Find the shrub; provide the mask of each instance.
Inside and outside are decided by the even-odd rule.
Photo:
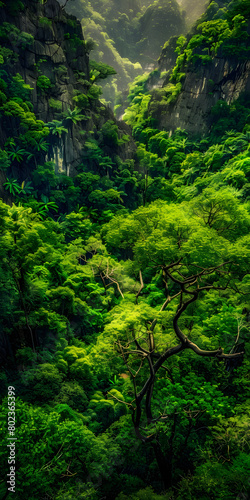
[[[52,24],[52,20],[51,20],[46,17],[40,17],[39,19],[39,23],[43,26],[51,26]]]
[[[77,103],[77,107],[81,109],[85,109],[88,105],[89,104],[89,100],[86,94],[81,93],[74,97],[73,100]]]
[[[102,94],[102,90],[101,87],[97,86],[98,85],[93,84],[89,90],[87,96],[89,99],[93,100],[97,100],[100,96]]]
[[[53,99],[54,98],[50,98],[49,101],[49,106],[53,109],[54,109],[59,112],[62,111],[62,101]]]
[[[62,65],[58,65],[60,66],[54,68],[54,72],[56,73],[59,78],[63,76],[64,75],[66,75],[68,71],[66,66]]]
[[[67,404],[73,409],[82,412],[86,409],[88,404],[88,400],[86,395],[82,387],[75,381],[69,381],[71,382],[66,382],[62,384],[60,392],[56,398],[56,401],[59,403]]]
[[[40,75],[37,80],[37,86],[41,91],[45,91],[52,87],[52,85],[50,79],[44,75]]]
[[[35,369],[31,369],[25,373],[23,377],[25,385],[30,389],[30,396],[32,400],[35,399],[42,402],[46,402],[54,398],[59,392],[61,387],[62,381],[62,377],[59,372],[57,368],[53,365],[49,363],[43,363],[45,364],[38,365]]]

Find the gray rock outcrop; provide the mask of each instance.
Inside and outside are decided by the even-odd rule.
[[[178,128],[184,129],[193,136],[198,136],[207,134],[211,127],[213,119],[211,111],[214,105],[220,100],[224,101],[228,104],[231,104],[241,96],[250,93],[250,61],[241,62],[234,58],[229,58],[215,57],[212,62],[204,66],[200,65],[195,69],[193,68],[188,70],[180,93],[176,101],[165,105],[157,106],[157,94],[153,95],[150,105],[149,111],[156,120],[160,129],[168,130],[170,134]]]
[[[25,44],[25,49],[22,43],[13,43],[11,48],[18,56],[13,64],[8,66],[7,72],[12,75],[19,73],[26,83],[32,87],[31,100],[36,117],[46,123],[56,120],[63,120],[64,112],[77,106],[73,99],[76,92],[87,94],[91,84],[89,80],[89,59],[82,32],[81,23],[73,16],[65,12],[56,0],[47,0],[43,4],[34,0],[23,0],[24,8],[16,15],[11,15],[9,9],[4,7],[0,9],[0,24],[8,23],[17,27],[22,34],[27,34],[33,37],[30,43]],[[87,112],[87,119],[76,123],[72,122],[67,134],[51,135],[46,139],[49,143],[49,151],[46,159],[54,162],[56,171],[63,172],[73,176],[76,168],[82,157],[81,153],[84,143],[84,132],[99,130],[108,119],[115,120],[113,112],[101,104],[97,99],[90,103]],[[51,87],[42,89],[38,82],[41,75],[49,79]],[[121,156],[129,156],[128,149],[134,150],[134,145],[132,139],[130,145],[128,142],[127,151],[121,150]],[[0,126],[0,147],[6,140],[5,132]],[[13,134],[15,134],[15,124],[13,120]],[[118,123],[120,130],[120,135],[124,134]]]

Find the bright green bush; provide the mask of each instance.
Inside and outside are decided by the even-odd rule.
[[[52,86],[50,79],[44,75],[39,75],[37,79],[37,86],[41,91],[45,91],[51,88]]]

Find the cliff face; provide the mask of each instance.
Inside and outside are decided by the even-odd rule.
[[[21,32],[25,32],[33,36],[34,41],[24,49],[16,47],[19,53],[19,61],[13,68],[13,72],[19,72],[25,80],[34,90],[31,96],[35,114],[41,119],[46,122],[53,119],[53,109],[49,107],[48,96],[40,92],[37,86],[37,79],[39,74],[43,74],[50,79],[53,89],[49,94],[62,102],[63,111],[73,102],[71,102],[73,86],[77,87],[77,82],[75,74],[75,70],[84,72],[88,80],[88,57],[83,45],[74,48],[68,39],[68,35],[76,34],[83,41],[80,23],[71,16],[66,15],[62,10],[56,0],[49,0],[44,5],[28,2],[24,11],[12,19],[5,19],[9,22],[14,22]],[[59,72],[60,65],[64,65],[66,67]],[[81,90],[85,90],[83,86],[79,86]]]
[[[157,96],[153,96],[149,110],[152,115],[158,122],[159,128],[167,130],[171,133],[179,127],[185,130],[195,136],[199,136],[208,133],[212,123],[212,119],[211,108],[220,100],[224,100],[227,104],[231,104],[235,101],[242,95],[250,93],[250,61],[239,62],[236,58],[228,59],[216,57],[213,61],[205,66],[200,66],[195,70],[189,70],[183,83],[182,90],[176,101],[162,106],[157,106]]]
[[[7,23],[16,27],[21,33],[29,36],[29,43],[25,44],[21,41],[17,41],[8,34],[8,46],[17,56],[14,64],[8,65],[6,71],[13,76],[19,73],[26,83],[32,87],[31,98],[35,115],[46,123],[56,119],[63,119],[64,113],[68,110],[72,110],[77,106],[72,97],[77,93],[87,94],[91,86],[89,79],[89,59],[82,32],[81,24],[75,17],[68,14],[61,8],[57,0],[48,0],[43,5],[33,0],[24,2],[24,8],[14,15],[8,7],[0,8],[0,25]],[[71,123],[67,134],[50,135],[47,140],[50,144],[47,159],[54,161],[56,170],[65,172],[69,175],[73,175],[76,167],[81,158],[81,152],[84,141],[83,132],[98,129],[109,119],[114,120],[112,112],[101,104],[98,100],[93,98],[90,102],[84,120]],[[4,130],[0,128],[1,145],[3,145],[6,139]],[[122,156],[130,155],[126,149],[121,151]],[[47,78],[44,86],[42,80],[43,76]],[[124,126],[119,132],[124,135]],[[13,122],[13,131],[15,126]]]

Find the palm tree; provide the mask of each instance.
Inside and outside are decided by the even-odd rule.
[[[49,147],[49,144],[42,138],[41,138],[37,141],[36,142],[34,146],[34,149],[38,152],[47,152]]]
[[[8,192],[13,195],[13,196],[18,194],[21,192],[21,188],[16,179],[11,178],[7,178],[7,180],[3,185],[6,191],[10,191]]]
[[[8,152],[9,156],[12,160],[16,160],[19,163],[23,161],[23,158],[26,154],[26,157],[29,153],[24,149],[19,146],[15,146],[12,142],[10,150]]]
[[[86,116],[82,114],[80,109],[76,107],[72,111],[69,107],[68,110],[64,112],[65,119],[66,121],[70,121],[75,124],[79,121],[87,119],[86,118]]]
[[[47,203],[39,202],[38,209],[38,213],[40,217],[40,218],[44,220],[48,215],[49,211],[52,210],[56,212],[58,212],[58,207],[56,203],[52,201],[48,201]]]
[[[23,194],[27,195],[31,194],[34,190],[34,189],[32,185],[31,181],[23,181],[20,187],[20,190],[18,194]]]
[[[69,131],[63,126],[62,121],[54,120],[51,122],[47,123],[47,125],[49,128],[52,135],[57,135],[60,139],[61,137],[63,132],[66,133]]]

